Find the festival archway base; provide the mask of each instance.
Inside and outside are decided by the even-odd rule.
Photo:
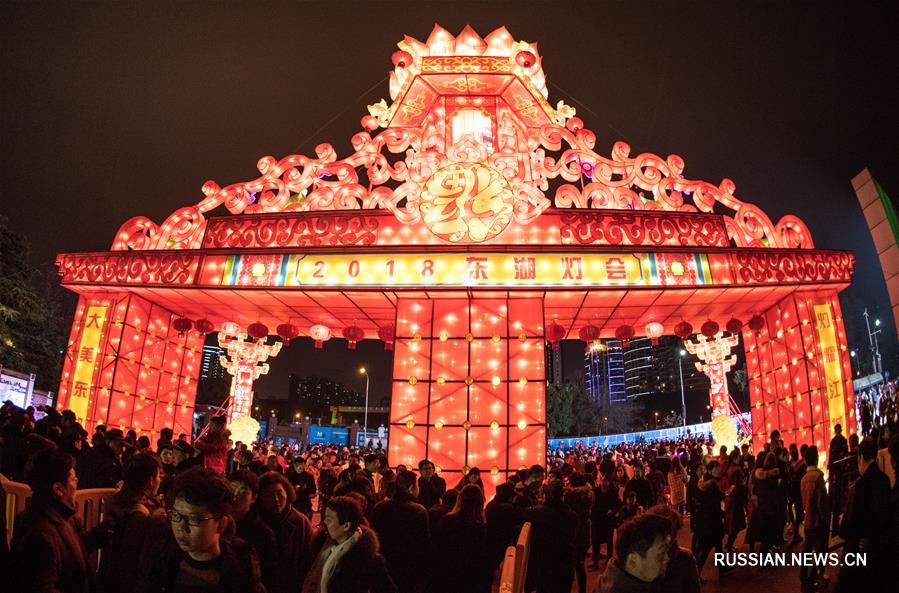
[[[563,102],[550,105],[537,46],[515,40],[502,28],[482,39],[467,26],[456,38],[438,26],[425,43],[406,37],[394,55],[390,99],[370,106],[349,156],[339,160],[331,145],[318,145],[315,157],[261,158],[258,179],[222,187],[207,181],[202,201],[176,211],[160,226],[140,216],[123,224],[109,252],[61,254],[57,261],[64,286],[81,294],[68,348],[58,401],[89,426],[99,423],[157,434],[162,427],[189,432],[203,335],[175,330],[176,319],[274,327],[288,322],[310,336],[313,326],[324,326],[353,340],[381,337],[395,341],[389,458],[392,465],[430,457],[447,473],[479,467],[492,483],[545,458],[545,343],[584,335],[592,339],[643,333],[647,323],[673,334],[677,324],[762,316],[761,328],[741,327],[750,379],[754,443],[759,448],[775,427],[790,441],[816,443],[823,451],[834,421],[854,429],[850,366],[837,294],[850,283],[854,259],[851,252],[816,250],[804,223],[790,215],[774,224],[759,208],[737,198],[729,179],[717,185],[686,178],[681,157],[631,153],[626,143],[616,143],[609,158],[595,153],[595,137]],[[719,382],[726,372],[720,361],[705,367]],[[229,214],[206,217],[222,205]],[[721,414],[734,412],[722,398]]]

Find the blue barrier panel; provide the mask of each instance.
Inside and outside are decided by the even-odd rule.
[[[680,438],[685,432],[693,436],[705,435],[708,437],[711,433],[711,423],[700,423],[691,425],[630,433],[549,439],[548,446],[549,450],[576,448],[582,445],[586,447],[606,447],[615,446],[622,443],[633,443],[643,441],[655,441],[665,439],[669,440]],[[751,418],[749,413],[743,413],[743,417],[751,426]]]

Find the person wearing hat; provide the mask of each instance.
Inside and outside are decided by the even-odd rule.
[[[123,432],[119,429],[108,429],[103,437],[98,437],[99,433],[94,434],[95,445],[83,452],[78,458],[75,469],[81,488],[115,488],[122,479],[122,455],[126,445]]]

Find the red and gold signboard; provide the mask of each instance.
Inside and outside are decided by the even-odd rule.
[[[68,408],[72,410],[80,423],[85,423],[88,415],[90,396],[94,382],[94,378],[103,330],[106,324],[108,312],[108,306],[90,306],[87,310],[85,325],[79,342],[77,346],[72,385],[69,397]]]

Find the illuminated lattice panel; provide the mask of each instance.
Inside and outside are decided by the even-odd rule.
[[[545,442],[545,398],[542,339],[542,302],[538,300],[473,299],[441,299],[432,302],[432,335],[421,333],[428,325],[426,305],[401,302],[397,312],[398,326],[405,325],[406,329],[397,332],[412,338],[398,339],[395,357],[391,425],[390,462],[416,465],[420,459],[429,458],[439,467],[452,487],[468,467],[479,467],[489,496],[511,469],[543,462]],[[517,408],[513,410],[510,400],[517,397]],[[509,312],[522,314],[519,320]]]

